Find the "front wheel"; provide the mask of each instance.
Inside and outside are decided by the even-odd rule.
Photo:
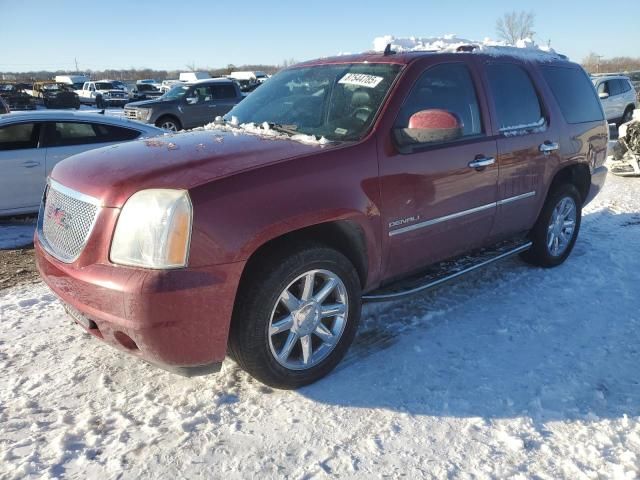
[[[177,132],[182,130],[182,126],[179,120],[173,117],[167,116],[161,118],[156,122],[156,126],[163,129],[173,132]]]
[[[532,245],[531,249],[522,254],[522,258],[529,263],[547,268],[558,266],[568,258],[575,244],[581,224],[582,202],[581,196],[573,184],[563,184],[551,191],[536,223],[530,234]]]
[[[353,341],[360,318],[361,296],[359,277],[350,261],[337,251],[322,245],[295,250],[289,255],[272,255],[249,271],[238,295],[230,332],[229,346],[230,354],[243,369],[262,382],[276,388],[297,388],[314,382],[328,374],[339,362]]]

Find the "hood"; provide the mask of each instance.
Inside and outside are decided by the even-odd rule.
[[[297,156],[317,153],[334,147],[334,145],[306,144],[286,138],[271,138],[234,131],[211,130],[167,135],[109,146],[75,155],[57,164],[50,177],[68,187],[101,200],[103,206],[120,207],[133,194],[141,189],[158,188],[189,189],[214,180]]]

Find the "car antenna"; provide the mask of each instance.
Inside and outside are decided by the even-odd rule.
[[[391,43],[388,43],[385,48],[383,55],[386,56],[392,55],[396,53],[396,52],[392,50],[391,45]]]
[[[98,112],[98,113],[104,115],[105,113],[105,109],[103,109]]]

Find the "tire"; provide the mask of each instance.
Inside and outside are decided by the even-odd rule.
[[[628,106],[625,111],[621,119],[620,124],[621,125],[630,121],[633,119],[633,113],[634,109],[633,106]]]
[[[274,388],[293,389],[312,383],[327,375],[339,363],[351,344],[357,330],[361,312],[361,289],[359,277],[354,267],[347,258],[336,250],[320,245],[314,245],[298,248],[288,252],[273,252],[247,270],[236,300],[229,339],[229,353],[245,371],[261,382]],[[323,302],[313,302],[330,282],[336,284]],[[305,293],[305,286],[313,284],[310,295]],[[326,313],[335,312],[323,318],[321,314],[323,305]],[[311,282],[307,282],[308,277],[314,278]]]
[[[520,255],[524,260],[531,264],[547,268],[555,267],[563,263],[569,256],[575,244],[581,224],[582,202],[581,196],[573,184],[561,184],[553,189],[549,194],[537,221],[530,233],[529,237],[532,242],[532,248]],[[570,211],[573,207],[573,219]],[[558,222],[551,222],[555,217]],[[568,214],[562,218],[564,211]],[[570,229],[571,221],[573,221],[572,229]]]
[[[101,109],[105,108],[104,101],[101,95],[98,95],[96,98],[96,107],[97,109]]]
[[[176,118],[172,116],[163,116],[156,121],[155,125],[160,128],[171,131],[176,132],[182,130],[182,126],[180,121]]]

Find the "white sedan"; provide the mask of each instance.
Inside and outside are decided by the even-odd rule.
[[[8,114],[0,115],[0,216],[34,213],[38,210],[46,179],[55,165],[69,156],[93,149],[135,139],[163,135],[164,131],[156,127],[129,120],[106,116],[96,113],[69,112],[48,110],[48,111],[15,112]]]

